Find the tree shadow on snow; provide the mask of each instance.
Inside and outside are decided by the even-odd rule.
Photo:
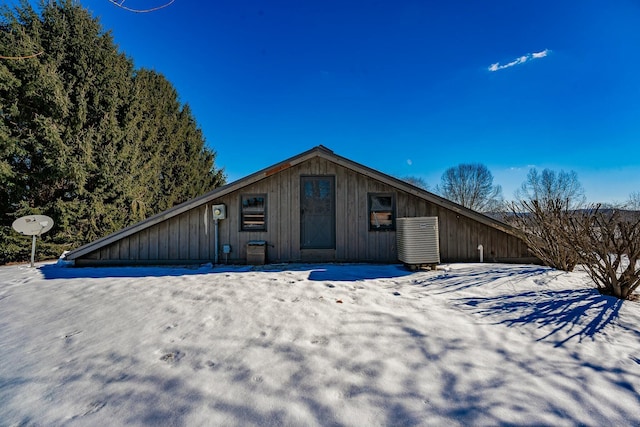
[[[496,264],[487,269],[487,267],[480,268],[477,266],[471,266],[450,270],[439,271],[437,275],[432,276],[422,280],[416,280],[412,284],[433,288],[434,294],[441,294],[460,291],[489,284],[495,284],[499,281],[507,281],[506,284],[511,279],[519,281],[531,277],[536,277],[535,282],[541,285],[551,280],[557,275],[565,273],[563,272],[558,272],[554,275],[548,274],[557,271],[548,267],[533,265],[506,265]]]
[[[326,265],[318,265],[312,266],[312,270],[309,275],[308,279],[312,281],[356,281],[374,279],[382,279],[403,277],[413,274],[412,272],[400,265],[372,264],[342,264],[338,265],[328,264]]]
[[[149,266],[108,267],[85,267],[77,268],[60,266],[56,264],[49,264],[38,267],[45,279],[77,279],[106,278],[134,278],[157,277],[176,277],[183,276],[246,271],[252,266],[214,267],[210,265],[196,266],[159,266],[155,267]]]
[[[476,313],[491,319],[495,319],[495,323],[510,326],[530,324],[545,328],[548,332],[536,340],[541,341],[557,336],[554,342],[555,347],[559,347],[575,337],[580,341],[585,338],[593,338],[608,325],[614,322],[618,319],[622,301],[616,298],[599,294],[596,289],[584,289],[582,290],[553,290],[533,291],[493,297],[484,297],[464,298],[458,300],[460,306],[471,309]]]
[[[160,371],[148,372],[149,362],[143,363],[135,357],[115,352],[108,354],[96,354],[89,358],[80,360],[72,358],[57,366],[52,372],[35,373],[24,378],[1,378],[0,396],[9,395],[0,413],[7,425],[64,425],[77,423],[81,425],[110,425],[114,424],[180,426],[185,425],[190,414],[197,412],[199,407],[205,404],[204,393],[184,380],[168,366],[164,374]],[[27,413],[23,413],[24,403],[13,408],[12,397],[18,398],[27,394],[41,405],[38,416],[44,418],[39,420]],[[37,385],[46,385],[41,392]],[[59,405],[68,409],[60,411]]]
[[[238,273],[250,271],[276,272],[309,270],[309,280],[316,281],[355,281],[373,279],[393,278],[406,276],[412,273],[400,265],[374,264],[268,264],[263,266],[241,265],[222,265],[214,266],[210,265],[190,266],[165,266],[87,267],[77,268],[61,266],[57,264],[47,264],[38,268],[46,279],[64,279],[119,278],[170,277],[224,273]]]

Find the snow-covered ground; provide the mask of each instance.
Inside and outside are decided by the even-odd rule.
[[[475,264],[441,265],[437,271],[410,272],[397,265],[288,265],[260,267],[142,268],[63,268],[53,264],[0,267],[0,425],[161,425],[184,426],[215,425],[404,425],[640,425],[640,304],[599,296],[583,272],[566,273],[531,265]]]

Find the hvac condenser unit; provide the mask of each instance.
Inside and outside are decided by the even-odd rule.
[[[396,232],[398,259],[408,266],[413,268],[425,265],[433,267],[440,262],[439,242],[438,221],[438,217],[412,217],[410,218],[397,218],[396,225]]]

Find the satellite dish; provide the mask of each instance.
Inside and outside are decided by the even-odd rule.
[[[24,235],[37,236],[46,233],[53,227],[54,221],[50,217],[43,215],[29,215],[16,219],[11,226],[19,233]]]
[[[32,241],[31,264],[32,268],[34,265],[36,242],[36,236],[39,236],[49,231],[53,226],[54,222],[52,218],[42,215],[29,215],[16,219],[11,226],[20,234],[33,236]]]

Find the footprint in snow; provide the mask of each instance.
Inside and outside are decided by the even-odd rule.
[[[166,353],[160,357],[160,361],[161,360],[168,363],[176,363],[186,355],[182,352],[178,350],[175,351]]]
[[[71,418],[71,419],[75,419],[96,413],[106,406],[107,402],[95,401],[87,405],[87,409],[82,413],[76,415]]]
[[[77,335],[81,333],[82,331],[77,330],[72,332],[66,333],[63,337],[64,339],[66,344],[70,344],[73,340],[75,335]]]
[[[328,338],[321,336],[316,336],[318,337],[313,337],[310,342],[311,342],[311,344],[323,345],[327,345],[329,342]]]

